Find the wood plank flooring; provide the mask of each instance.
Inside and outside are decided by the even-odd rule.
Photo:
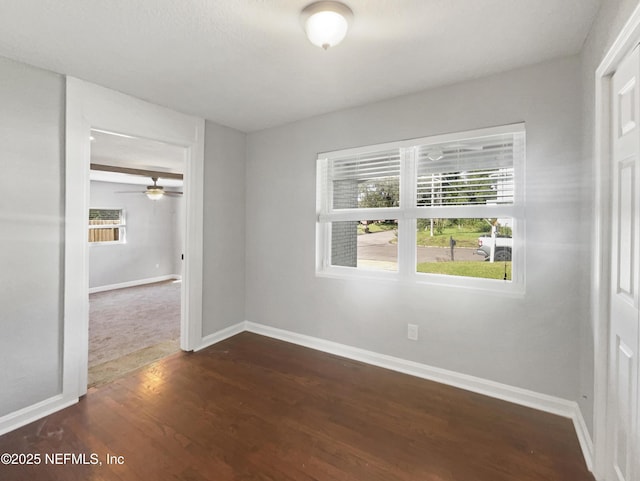
[[[179,353],[92,391],[78,404],[18,430],[0,437],[0,452],[40,456],[40,465],[0,465],[1,481],[177,481],[246,481],[253,480],[286,481],[594,481],[586,468],[571,421],[509,403],[249,333],[243,333],[198,353]],[[61,453],[84,454],[88,463],[95,454],[101,464],[75,464]],[[122,456],[122,464],[107,464],[107,455]]]

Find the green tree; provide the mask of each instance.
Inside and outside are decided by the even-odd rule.
[[[373,208],[396,207],[399,205],[399,184],[398,179],[381,179],[379,180],[373,180],[361,183],[358,187],[358,205],[362,208]]]

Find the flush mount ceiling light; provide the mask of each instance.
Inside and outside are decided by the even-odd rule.
[[[311,43],[325,49],[338,44],[345,38],[348,29],[353,19],[353,12],[349,7],[342,3],[335,1],[319,1],[309,5],[303,9],[301,16],[305,31]]]
[[[444,156],[444,154],[442,150],[438,149],[433,149],[428,152],[426,158],[431,161],[437,161],[441,160]]]

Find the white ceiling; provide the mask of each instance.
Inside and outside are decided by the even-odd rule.
[[[253,131],[328,112],[502,71],[580,52],[601,0],[343,0],[353,9],[355,21],[343,44],[325,51],[307,42],[298,14],[312,0],[1,0],[0,5],[0,55],[100,84],[177,110],[201,116],[244,131]]]

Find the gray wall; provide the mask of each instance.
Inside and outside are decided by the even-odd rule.
[[[63,179],[64,79],[58,75],[0,58],[0,225],[0,264],[2,271],[0,278],[0,416],[44,400],[61,392],[61,331],[63,315]]]
[[[604,0],[584,46],[581,56],[581,65],[583,137],[583,165],[581,171],[588,189],[583,195],[585,199],[583,217],[590,220],[596,207],[592,197],[594,183],[593,176],[594,143],[595,129],[594,123],[595,115],[595,72],[605,55],[638,4],[638,0]],[[579,402],[584,418],[591,433],[593,436],[594,350],[594,326],[592,326],[590,312],[585,309],[582,319],[580,333],[581,346],[580,355],[580,389],[581,395]],[[592,254],[592,241],[594,234],[589,223],[579,237],[588,240],[583,247],[585,251],[584,259],[590,259]],[[588,285],[589,278],[586,274],[582,279],[582,284]],[[588,298],[585,298],[585,306],[588,306]]]
[[[179,211],[183,208],[184,201],[182,197],[165,196],[157,201],[152,201],[142,194],[125,194],[116,192],[129,191],[144,191],[144,186],[92,181],[90,188],[90,208],[103,208],[124,209],[126,217],[126,244],[89,244],[89,288],[111,285],[169,275],[181,275],[180,256],[182,252],[182,231],[185,227],[179,224],[180,215]]]
[[[244,320],[245,288],[245,167],[246,135],[238,131],[207,121],[206,126],[204,170],[204,266],[203,337]],[[254,236],[257,232],[249,226],[247,232],[247,236]]]
[[[577,281],[589,270],[582,251],[576,248],[576,232],[583,232],[582,207],[585,191],[582,179],[575,179],[575,173],[583,167],[580,155],[580,64],[577,56],[297,122],[286,126],[249,134],[247,163],[246,312],[248,320],[476,376],[573,400],[578,398],[579,331],[587,289]],[[513,123],[525,121],[527,133],[526,206],[526,296],[517,299],[469,290],[369,280],[319,278],[315,276],[315,161],[317,152]],[[420,325],[420,341],[406,340],[407,322]]]
[[[61,393],[63,306],[64,252],[64,80],[62,76],[0,57],[0,106],[0,145],[2,172],[0,176],[0,216],[1,228],[0,326],[0,417]],[[244,320],[244,220],[245,134],[206,122],[205,175],[204,335]],[[165,252],[147,258],[145,269],[135,270],[130,264],[127,277],[92,279],[92,285],[108,284],[176,272],[175,265],[170,267]],[[132,242],[133,228],[141,224],[132,217],[133,207],[117,202],[129,211],[128,240]],[[95,185],[92,193],[97,204],[111,203],[100,196]],[[95,269],[99,262],[94,255],[97,249],[110,249],[106,246],[94,247],[90,261]],[[167,213],[160,213],[156,204],[156,212],[142,216],[147,220],[156,215],[168,219]],[[135,256],[136,262],[145,257],[146,253],[138,252]],[[122,184],[122,190],[131,190],[132,186]],[[163,269],[155,269],[155,263],[160,263]],[[146,268],[151,262],[151,272]]]
[[[633,0],[605,0],[579,59],[570,58],[323,116],[248,135],[207,122],[205,156],[204,336],[246,319],[580,401],[589,429],[592,425],[593,363],[593,337],[588,306],[588,262],[591,244],[594,70],[637,3]],[[315,162],[316,152],[522,121],[527,122],[527,294],[519,300],[436,287],[416,286],[400,288],[392,283],[316,278],[314,273],[315,249]],[[0,210],[1,232],[0,326],[0,416],[51,397],[60,391],[63,265],[63,174],[64,82],[62,76],[0,58],[0,148],[2,163]],[[406,341],[406,323],[420,324],[420,342]]]

